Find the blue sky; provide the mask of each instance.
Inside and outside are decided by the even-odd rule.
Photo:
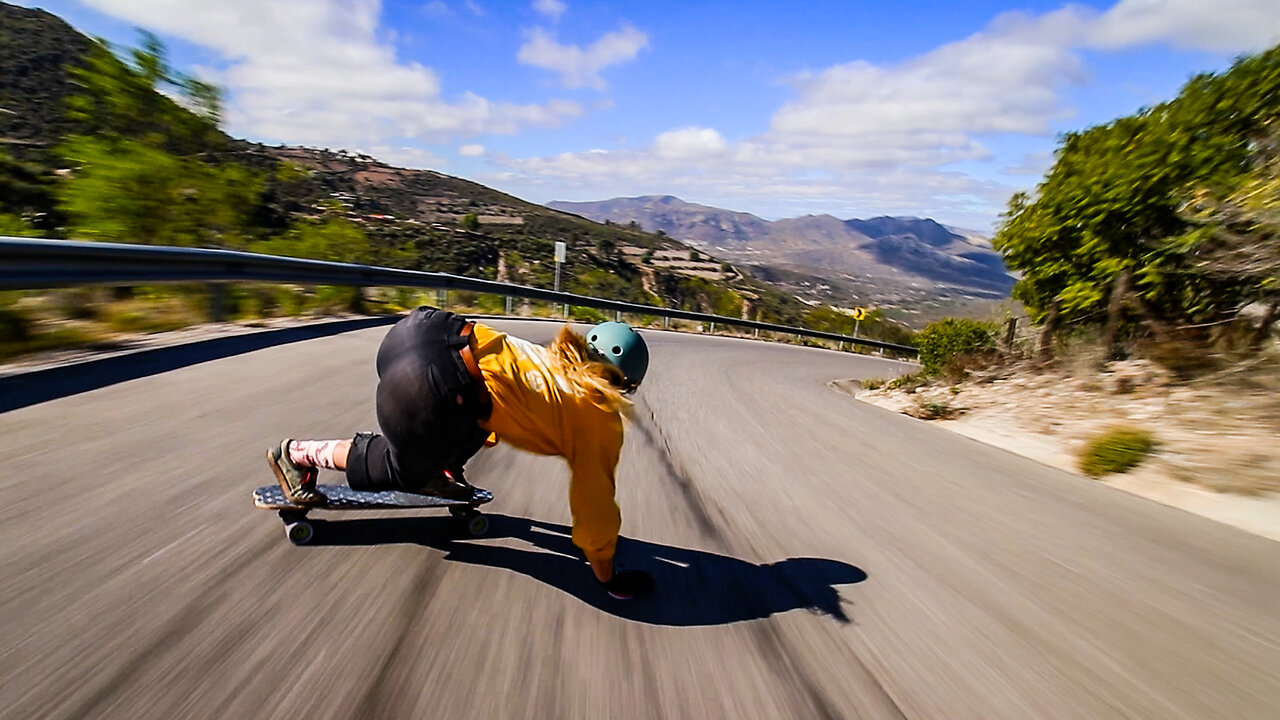
[[[431,169],[470,179],[534,202],[598,200],[621,195],[674,194],[686,200],[775,218],[827,213],[843,218],[912,214],[989,232],[1012,192],[1033,187],[1048,166],[1059,133],[1110,120],[1172,97],[1191,74],[1226,69],[1234,57],[1280,43],[1280,1],[1268,0],[1126,0],[1064,4],[1055,2],[615,2],[455,0],[21,0],[61,16],[80,30],[119,44],[134,44],[137,26],[153,31],[168,44],[174,66],[225,87],[227,131],[252,140],[364,151],[393,164]]]

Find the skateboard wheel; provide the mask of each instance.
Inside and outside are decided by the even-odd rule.
[[[466,528],[469,534],[474,537],[480,537],[487,533],[489,529],[489,519],[477,511],[474,510],[466,514]]]
[[[473,509],[466,506],[451,506],[447,509],[451,515],[456,518],[466,518],[470,512],[473,512]]]
[[[286,535],[290,542],[296,545],[303,545],[309,542],[313,538],[314,532],[312,525],[304,521],[290,523],[285,526]]]

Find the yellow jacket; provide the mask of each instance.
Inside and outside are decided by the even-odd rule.
[[[600,407],[575,391],[567,380],[551,371],[548,349],[477,323],[473,330],[477,362],[493,402],[492,414],[482,425],[504,442],[533,453],[565,457],[571,469],[569,499],[573,522],[572,539],[590,561],[612,559],[622,518],[615,501],[615,472],[623,442],[621,413]]]

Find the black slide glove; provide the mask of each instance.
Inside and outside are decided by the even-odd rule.
[[[642,570],[617,570],[609,581],[600,583],[610,596],[616,599],[625,600],[630,599],[637,595],[648,593],[654,589],[655,583],[651,574]]]

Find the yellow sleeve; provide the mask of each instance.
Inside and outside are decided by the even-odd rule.
[[[569,493],[570,508],[573,519],[572,539],[590,561],[611,559],[614,554],[621,522],[620,512],[615,500],[615,473],[620,454],[623,438],[621,418],[614,412],[609,420],[594,419],[589,430],[584,428],[583,436],[576,440],[573,454],[567,457],[572,471]]]

